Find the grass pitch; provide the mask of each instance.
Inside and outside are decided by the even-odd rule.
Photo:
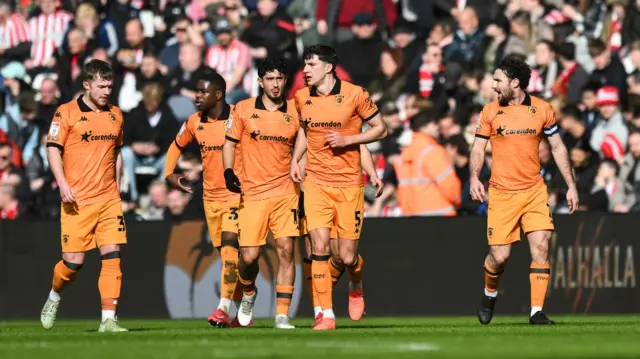
[[[174,321],[166,320],[120,320],[121,324],[130,329],[130,333],[112,334],[97,334],[98,321],[59,321],[51,331],[44,331],[38,322],[0,322],[0,358],[62,358],[66,359],[185,358],[350,358],[553,358],[640,358],[640,316],[588,316],[552,317],[558,324],[551,327],[530,327],[525,316],[515,317],[497,317],[488,327],[481,326],[475,317],[449,318],[365,318],[359,322],[352,322],[347,318],[338,318],[338,330],[330,332],[315,332],[310,329],[312,319],[297,319],[292,322],[299,327],[294,330],[276,330],[272,328],[272,320],[259,320],[252,329],[224,329],[212,328],[203,320]]]

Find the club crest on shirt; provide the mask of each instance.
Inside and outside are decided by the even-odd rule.
[[[110,115],[110,119],[112,123],[116,123],[116,118],[114,114],[112,113],[108,114]]]
[[[344,100],[344,96],[340,94],[336,95],[336,104],[338,105],[342,104]]]
[[[292,120],[292,117],[288,114],[285,113],[283,116],[284,123],[288,125],[291,124]]]
[[[60,127],[60,123],[58,122],[52,122],[50,128],[49,134],[52,136],[54,136],[58,135]]]
[[[537,108],[535,106],[531,106],[528,108],[528,112],[529,112],[531,116],[535,116],[537,111]]]

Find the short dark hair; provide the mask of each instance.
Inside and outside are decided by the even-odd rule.
[[[318,44],[307,47],[303,53],[303,58],[305,61],[311,59],[315,54],[319,60],[327,63],[331,64],[333,68],[332,71],[334,74],[339,61],[339,58],[334,48],[330,46],[321,44]]]
[[[268,57],[262,61],[258,65],[258,74],[259,78],[263,78],[267,73],[275,71],[279,71],[283,75],[287,76],[288,70],[286,63],[280,58],[272,57]]]
[[[571,42],[566,41],[564,42],[558,46],[558,52],[557,50],[558,55],[568,61],[574,61],[575,59],[575,44]]]
[[[450,145],[456,148],[457,154],[461,156],[468,157],[470,153],[469,145],[465,138],[463,134],[458,134],[450,137],[444,140],[444,145]]]
[[[414,132],[419,132],[421,128],[431,123],[438,121],[439,119],[437,115],[437,111],[434,109],[427,109],[418,113],[410,119],[410,129]]]
[[[547,40],[542,40],[538,41],[538,44],[543,44],[547,46],[549,50],[550,51],[555,53],[556,51],[557,53],[557,48],[556,44],[551,41]]]
[[[519,87],[523,90],[528,87],[531,75],[531,69],[525,61],[524,56],[517,54],[510,54],[503,58],[503,59],[496,68],[503,71],[506,76],[511,79],[519,79]]]
[[[226,82],[224,78],[217,72],[213,70],[207,70],[202,77],[201,80],[206,81],[215,86],[216,89],[221,91],[223,95],[223,97],[226,96]]]
[[[593,39],[589,40],[588,45],[588,51],[590,56],[592,57],[596,57],[600,55],[606,51],[608,46],[607,45],[604,41],[598,38]]]
[[[82,81],[90,82],[94,81],[98,77],[104,80],[110,81],[113,80],[113,70],[110,64],[101,60],[94,59],[85,64],[82,70],[81,77]]]
[[[580,109],[575,106],[568,106],[562,109],[562,117],[569,117],[574,119],[577,121],[581,121],[582,115]]]

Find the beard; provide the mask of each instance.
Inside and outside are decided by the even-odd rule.
[[[502,90],[499,94],[498,101],[499,99],[499,104],[502,106],[508,106],[509,102],[514,98],[514,91],[510,88],[509,88]]]

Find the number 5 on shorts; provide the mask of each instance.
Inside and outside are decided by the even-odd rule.
[[[121,232],[125,232],[126,230],[126,225],[124,220],[124,216],[117,216],[117,219],[119,222],[120,227],[118,227],[118,231]]]
[[[360,231],[361,223],[362,225],[361,211],[357,210],[359,211],[355,211],[355,215],[356,225],[355,233],[359,233]]]

